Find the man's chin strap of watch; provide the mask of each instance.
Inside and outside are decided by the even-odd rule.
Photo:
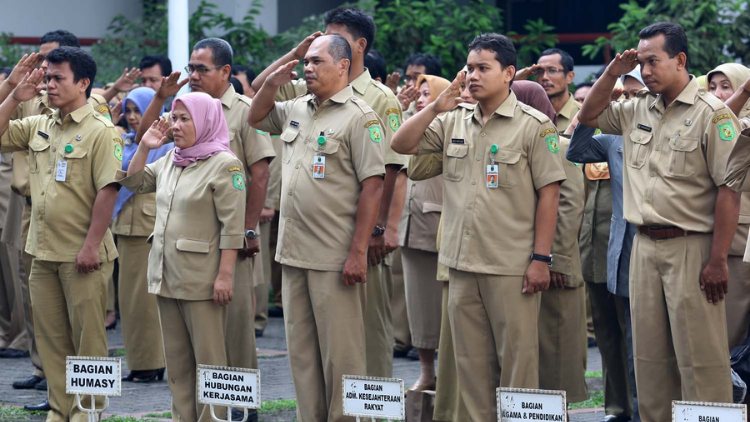
[[[384,226],[380,226],[376,225],[372,233],[372,238],[376,238],[380,236],[384,235],[385,231],[386,230]]]
[[[531,256],[531,260],[534,261],[538,261],[546,263],[549,267],[551,267],[553,262],[553,255],[546,255],[534,254],[534,252]]]

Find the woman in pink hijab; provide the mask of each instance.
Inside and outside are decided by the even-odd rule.
[[[226,366],[224,327],[226,320],[226,304],[232,300],[233,270],[238,250],[244,247],[244,221],[246,197],[244,171],[241,163],[230,151],[228,130],[220,101],[204,93],[190,93],[175,99],[171,113],[172,125],[163,120],[155,122],[143,137],[127,171],[128,177],[119,182],[136,193],[156,192],[156,219],[148,265],[148,291],[156,295],[162,329],[169,384],[173,399],[172,406],[173,418],[190,421],[211,421],[210,409],[196,402],[196,368],[198,364]],[[173,135],[175,148],[153,163],[145,165],[149,151],[160,147]]]

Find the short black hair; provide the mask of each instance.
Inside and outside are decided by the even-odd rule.
[[[511,40],[503,35],[495,33],[482,33],[484,34],[477,35],[468,47],[469,51],[486,50],[494,52],[496,60],[500,63],[503,68],[510,66],[517,67],[517,52]]]
[[[172,67],[171,60],[166,56],[159,54],[155,54],[151,55],[148,55],[142,58],[138,66],[140,70],[150,68],[156,65],[159,65],[161,70],[162,76],[167,77],[172,73]]]
[[[330,42],[328,49],[329,54],[332,56],[334,63],[337,63],[343,59],[349,59],[350,65],[352,61],[352,50],[350,45],[347,40],[343,36],[336,34],[332,34],[327,37],[331,37]],[[351,64],[349,69],[349,74],[351,73]]]
[[[593,87],[593,83],[591,82],[583,82],[578,84],[577,84],[574,91],[578,90],[579,88],[586,87]]]
[[[388,75],[386,69],[386,63],[382,54],[378,51],[373,49],[365,56],[364,60],[364,64],[370,73],[372,78],[375,79],[379,78],[385,84]]]
[[[404,67],[405,71],[409,66],[425,66],[425,75],[442,76],[442,64],[439,58],[432,54],[415,53],[408,56],[404,63]]]
[[[545,49],[540,55],[540,58],[546,56],[558,54],[561,56],[561,64],[563,68],[564,73],[566,74],[574,70],[574,61],[571,55],[562,49],[556,48]]]
[[[248,83],[252,83],[257,76],[255,72],[251,69],[246,66],[242,65],[232,65],[231,73],[232,75],[245,74],[248,81]]]
[[[235,92],[241,95],[244,95],[244,89],[241,82],[236,78],[234,77],[230,77],[230,82],[234,88]]]
[[[41,37],[40,41],[40,45],[52,42],[57,42],[60,48],[64,46],[81,48],[79,40],[75,35],[68,31],[60,29],[60,30],[51,31],[46,33]]]
[[[364,53],[367,56],[374,43],[376,28],[373,18],[358,8],[350,7],[341,7],[329,11],[325,14],[324,21],[326,26],[333,24],[344,25],[352,36],[356,39],[363,38],[366,40],[366,47]]]
[[[65,46],[57,48],[51,51],[46,57],[47,62],[51,64],[60,64],[65,62],[69,63],[70,68],[74,75],[74,82],[78,82],[83,79],[89,79],[89,85],[86,91],[86,98],[89,98],[95,79],[97,72],[97,66],[95,61],[92,56],[81,48]]]
[[[193,49],[193,51],[201,49],[210,49],[212,52],[212,60],[215,66],[219,66],[232,65],[233,55],[233,51],[231,45],[225,40],[218,38],[206,38],[196,43]]]
[[[641,40],[653,38],[660,34],[664,35],[665,40],[664,47],[664,51],[668,53],[669,57],[673,58],[682,52],[686,55],[686,70],[689,63],[688,56],[688,42],[686,34],[681,26],[670,22],[657,22],[641,30],[638,35]]]

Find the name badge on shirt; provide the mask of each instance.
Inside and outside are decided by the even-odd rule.
[[[325,157],[321,156],[315,156],[313,166],[313,175],[312,173],[314,179],[324,179],[325,175]]]
[[[487,165],[486,184],[487,188],[494,189],[498,188],[499,184],[498,179],[498,165]]]
[[[58,161],[57,165],[56,176],[55,180],[58,181],[63,182],[66,180],[67,168],[67,161]]]

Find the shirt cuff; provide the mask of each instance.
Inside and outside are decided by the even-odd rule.
[[[555,254],[553,250],[553,261],[550,267],[549,271],[569,276],[572,276],[573,272],[572,267],[572,259],[568,256],[559,254]]]
[[[221,235],[220,240],[219,249],[244,249],[246,242],[244,234],[238,235]]]
[[[143,179],[145,174],[144,170],[130,176],[127,176],[127,172],[122,170],[118,169],[116,174],[115,179],[120,185],[129,189],[134,192],[137,192],[143,181]]]

